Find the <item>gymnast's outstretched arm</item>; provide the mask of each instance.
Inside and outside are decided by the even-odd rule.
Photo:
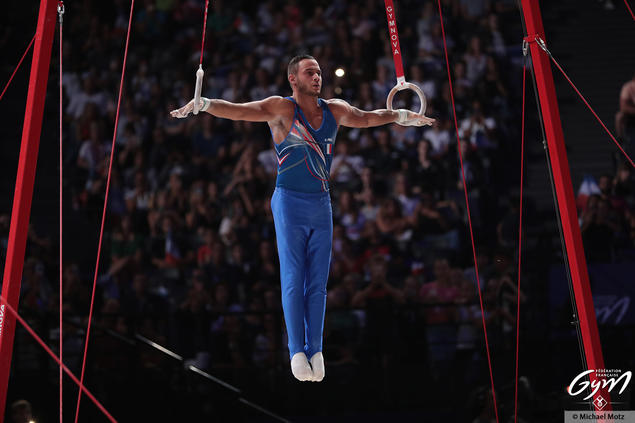
[[[381,109],[370,111],[363,111],[340,99],[333,99],[328,101],[331,110],[338,124],[346,127],[363,128],[379,126],[391,123],[398,123],[408,126],[415,126],[432,125],[436,120],[409,110],[401,109],[397,110]]]
[[[280,115],[293,110],[293,105],[279,96],[272,96],[262,100],[243,103],[234,103],[220,99],[210,99],[201,97],[201,110],[217,117],[235,120],[239,120],[255,122],[269,122],[277,119]],[[171,116],[179,118],[185,118],[193,111],[194,101],[193,99],[184,106],[171,112]]]

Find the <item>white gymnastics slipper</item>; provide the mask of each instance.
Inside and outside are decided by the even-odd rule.
[[[291,359],[291,368],[293,376],[300,381],[308,381],[313,380],[313,373],[307,359],[306,355],[302,352],[297,352]]]
[[[315,382],[321,382],[325,375],[325,369],[324,360],[322,352],[317,352],[312,356],[310,361],[313,373],[313,377],[311,380]]]

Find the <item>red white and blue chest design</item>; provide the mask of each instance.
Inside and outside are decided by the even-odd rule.
[[[322,109],[322,124],[317,130],[311,127],[300,108],[291,97],[285,97],[289,100],[294,102],[294,119],[290,130],[283,142],[275,146],[278,165],[278,174],[275,186],[301,192],[324,192],[329,190],[328,182],[337,131],[337,124],[326,102],[322,99],[318,99],[318,103]]]

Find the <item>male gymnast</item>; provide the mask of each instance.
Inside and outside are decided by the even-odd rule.
[[[325,374],[322,341],[327,292],[326,288],[330,265],[333,229],[331,204],[328,181],[337,130],[340,125],[355,128],[367,128],[393,123],[408,126],[431,125],[435,120],[405,109],[362,111],[339,99],[326,100],[319,98],[322,85],[321,69],[315,58],[308,55],[300,55],[291,59],[288,66],[288,80],[294,94],[290,97],[271,96],[262,100],[239,104],[217,99],[201,98],[200,110],[221,118],[254,122],[267,122],[271,131],[278,162],[276,186],[271,200],[280,264],[282,303],[287,331],[292,374],[300,381],[321,381]],[[192,99],[188,104],[171,112],[172,117],[185,118],[192,112],[194,104]]]

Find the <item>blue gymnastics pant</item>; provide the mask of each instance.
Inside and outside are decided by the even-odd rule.
[[[276,187],[271,202],[277,239],[277,243],[280,265],[282,303],[288,337],[288,349],[291,357],[298,352],[305,352],[308,358],[322,350],[322,338],[327,294],[326,288],[330,265],[333,227],[331,202],[329,193],[304,193]]]

